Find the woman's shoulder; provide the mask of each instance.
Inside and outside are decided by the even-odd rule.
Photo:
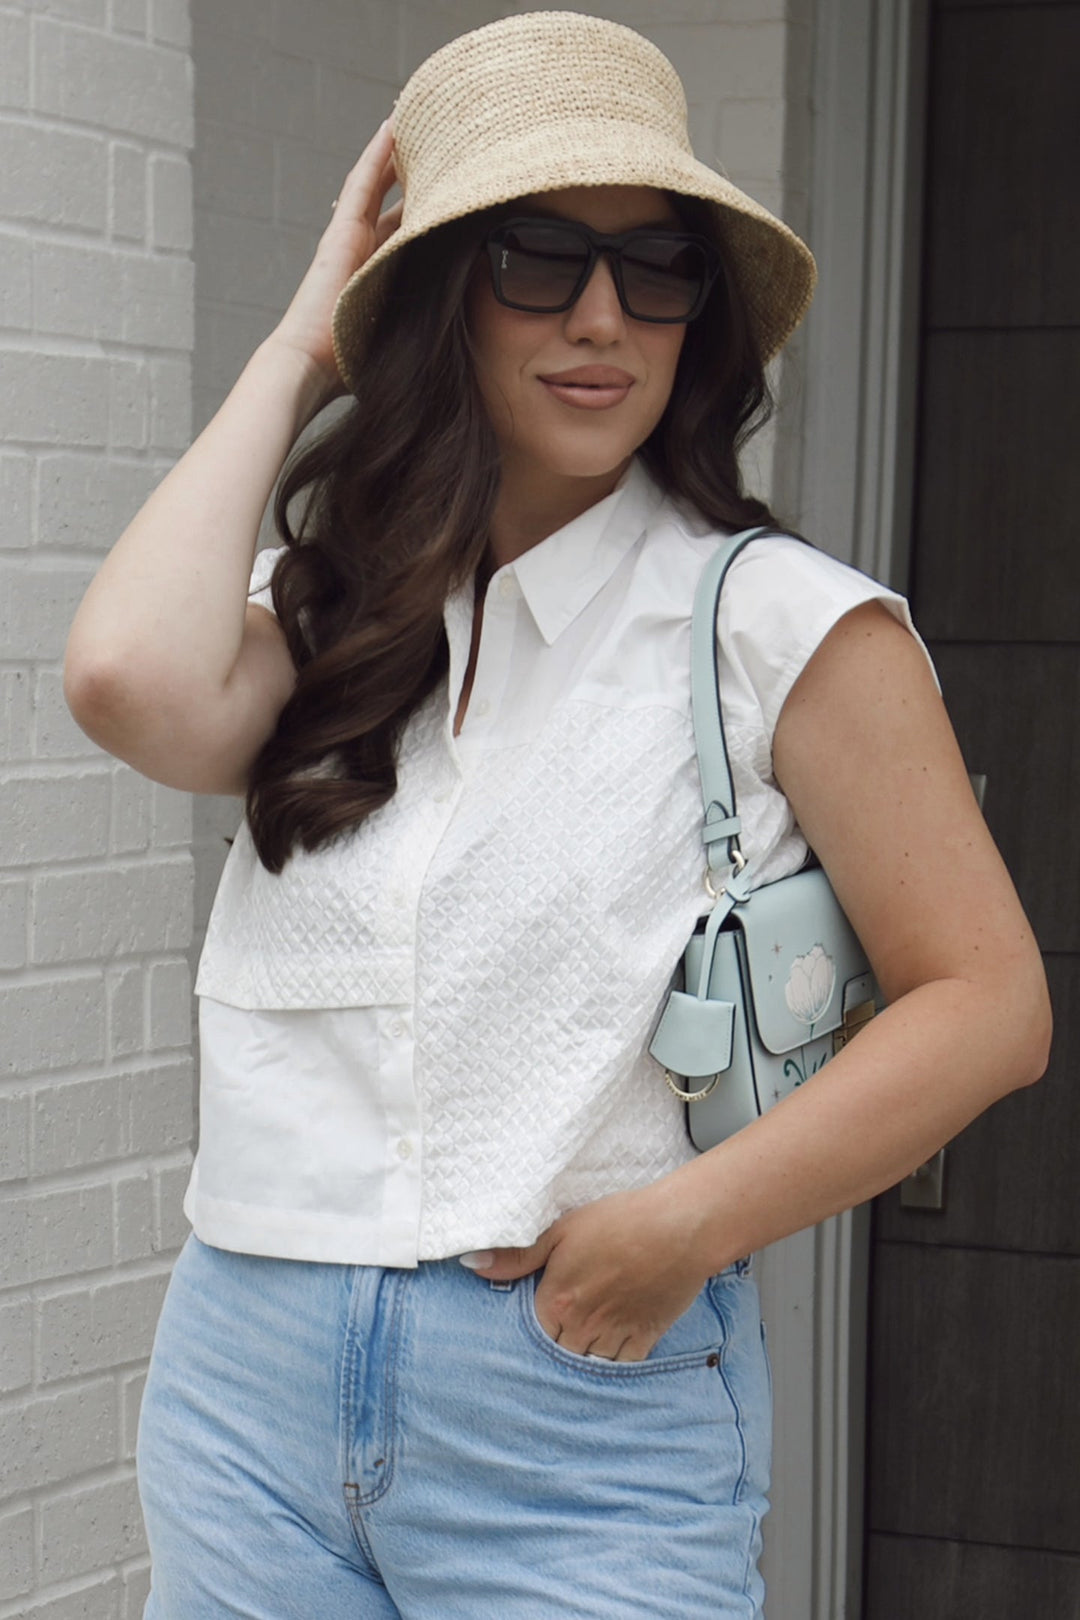
[[[730,693],[741,692],[754,709],[770,740],[783,703],[796,679],[832,628],[850,611],[868,602],[879,601],[918,642],[933,672],[933,662],[916,628],[905,595],[799,535],[782,531],[753,538],[732,560],[721,591],[716,622],[721,676]],[[662,569],[652,568],[659,595],[678,595],[689,606],[705,565],[723,542],[741,530],[712,522],[687,499],[668,494],[657,509],[653,561],[662,560]]]
[[[814,624],[826,626],[854,607],[873,600],[881,601],[909,630],[914,630],[908,602],[902,593],[795,534],[767,534],[749,542],[733,559],[723,586],[718,623],[732,629],[759,625],[772,641],[786,624],[796,641],[806,637],[796,634],[802,625],[807,635]]]
[[[853,565],[831,554],[819,544],[794,532],[779,529],[775,532],[768,532],[750,541],[739,554],[732,566],[732,573],[740,572],[748,579],[755,575],[760,582],[770,577],[780,586],[784,575],[795,575],[804,580],[819,580],[824,584],[847,584],[850,589],[862,581],[875,586],[879,583]],[[713,530],[715,544],[719,541],[728,531]]]
[[[722,607],[733,604],[733,611],[753,610],[758,603],[776,608],[786,601],[806,603],[808,592],[813,599],[845,601],[852,606],[875,596],[894,604],[899,617],[907,610],[904,596],[802,537],[785,531],[756,537],[737,554],[728,571],[723,588]],[[668,493],[655,511],[654,537],[662,541],[669,564],[698,574],[722,543],[741,531],[734,526],[721,526],[704,516],[688,499]],[[763,526],[749,523],[746,528]]]
[[[878,601],[916,639],[933,671],[932,660],[916,628],[906,596],[859,569],[794,535],[767,535],[748,544],[733,561],[722,591],[717,618],[717,633],[721,654],[756,695],[769,736],[772,732],[791,686],[830,631],[849,612],[867,602]]]
[[[723,590],[732,612],[754,614],[760,611],[772,616],[789,608],[803,616],[835,607],[843,611],[869,600],[881,600],[901,619],[910,617],[905,596],[848,562],[839,559],[817,545],[794,534],[780,533],[761,536],[747,544],[732,561]]]

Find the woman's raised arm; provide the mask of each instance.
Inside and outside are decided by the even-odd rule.
[[[380,216],[379,208],[395,178],[389,123],[380,128],[348,176],[310,267],[280,324],[256,351],[217,414],[152,494],[113,547],[80,604],[69,635],[64,666],[65,695],[76,721],[99,745],[155,780],[189,791],[243,793],[249,766],[274,727],[296,677],[282,631],[272,615],[246,601],[260,521],[286,457],[305,425],[343,389],[332,352],[331,319],[336,297],[353,271],[390,235],[400,221],[400,202]]]

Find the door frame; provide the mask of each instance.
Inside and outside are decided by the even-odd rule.
[[[812,163],[808,233],[821,273],[799,360],[804,386],[798,509],[801,530],[827,549],[903,592],[907,587],[914,480],[929,0],[816,0],[813,8]],[[773,1246],[763,1258],[761,1281],[775,1375],[774,1512],[765,1554],[769,1620],[860,1620],[862,1601],[870,1207],[866,1204]]]
[[[800,503],[806,531],[833,552],[900,590],[906,590],[914,469],[929,15],[929,0],[816,0],[813,75],[813,163],[810,204],[811,234],[821,276],[806,331],[806,395]]]

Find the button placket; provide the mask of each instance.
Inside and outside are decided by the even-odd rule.
[[[419,1234],[421,1199],[422,1129],[419,1093],[416,1085],[413,1009],[409,1007],[384,1007],[379,1015],[380,1076],[385,1125],[383,1160],[388,1183],[391,1187],[389,1225],[394,1228],[393,1239],[415,1255]]]

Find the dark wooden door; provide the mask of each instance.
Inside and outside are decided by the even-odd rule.
[[[1080,410],[1080,5],[939,0],[932,9],[916,495],[910,588],[916,619],[929,642],[969,769],[986,774],[985,813],[1043,947],[1055,1006],[1056,1035],[1050,1072],[1041,1083],[1003,1100],[947,1147],[943,1211],[904,1208],[897,1188],[874,1201],[871,1285],[864,1620],[1080,1620]]]

